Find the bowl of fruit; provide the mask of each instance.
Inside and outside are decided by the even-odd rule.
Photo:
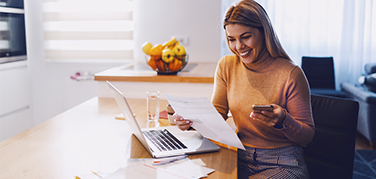
[[[163,44],[157,44],[153,45],[149,42],[145,42],[142,46],[142,50],[146,55],[146,61],[150,68],[157,72],[157,74],[162,75],[175,75],[185,67],[188,61],[188,55],[185,49],[175,37]]]

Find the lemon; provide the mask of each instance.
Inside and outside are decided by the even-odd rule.
[[[176,38],[174,35],[171,39],[163,44],[163,48],[169,47],[174,45],[176,42]]]
[[[145,54],[149,55],[150,54],[150,50],[151,50],[153,46],[150,42],[146,42],[142,44],[142,50]]]

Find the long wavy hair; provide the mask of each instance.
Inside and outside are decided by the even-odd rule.
[[[284,50],[273,28],[270,20],[264,8],[259,4],[253,0],[243,0],[229,7],[226,12],[223,23],[223,27],[226,31],[226,25],[231,24],[239,24],[259,29],[264,35],[265,42],[266,48],[272,57],[281,57],[286,59],[291,60],[290,58]],[[231,48],[229,49],[235,54],[236,54]],[[227,39],[227,43],[229,47],[229,42]]]

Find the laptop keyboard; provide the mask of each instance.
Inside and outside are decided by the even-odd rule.
[[[169,151],[173,150],[186,149],[187,147],[178,139],[173,135],[166,129],[162,130],[157,130],[143,131],[143,133],[157,148],[161,151]]]

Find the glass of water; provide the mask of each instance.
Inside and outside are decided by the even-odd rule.
[[[147,91],[147,115],[148,121],[157,121],[159,120],[160,102],[160,95],[159,91]]]

